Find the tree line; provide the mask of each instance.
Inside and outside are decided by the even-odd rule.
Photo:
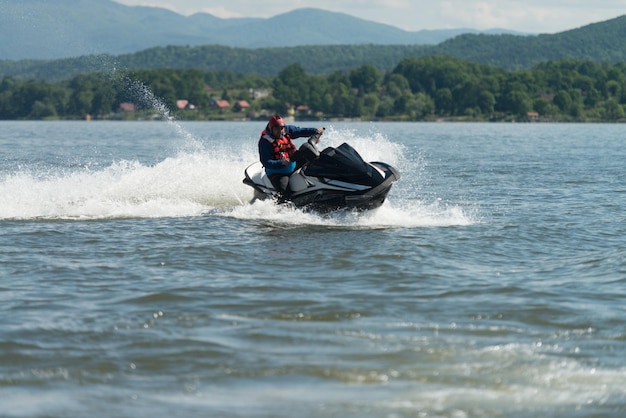
[[[287,65],[275,76],[236,73],[230,71],[184,70],[166,69],[82,74],[61,82],[25,81],[5,76],[0,83],[0,119],[8,120],[31,119],[80,119],[88,116],[99,119],[143,117],[152,114],[162,106],[179,118],[201,120],[262,117],[275,112],[286,114],[295,111],[298,118],[351,118],[370,120],[422,121],[441,119],[488,121],[511,120],[582,121],[624,121],[626,109],[626,63],[612,64],[581,60],[546,61],[528,69],[513,71],[445,56],[403,58],[392,70],[384,72],[372,64],[326,74],[308,74],[300,63]],[[214,107],[216,98],[232,103],[245,100],[250,106],[243,109]],[[121,103],[133,103],[136,112],[121,112]],[[179,109],[176,102],[186,99],[194,108]]]

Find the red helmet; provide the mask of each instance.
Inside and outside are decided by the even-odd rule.
[[[282,117],[278,115],[274,115],[269,121],[268,125],[271,131],[275,126],[284,126],[286,125],[285,121]]]

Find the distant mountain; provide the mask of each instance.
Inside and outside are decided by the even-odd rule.
[[[0,0],[0,81],[4,76],[55,81],[69,78],[80,73],[169,68],[184,69],[222,70],[273,76],[289,64],[300,63],[307,72],[317,74],[350,69],[369,64],[385,71],[392,70],[403,58],[433,55],[445,55],[511,70],[528,68],[540,62],[573,59],[613,63],[626,61],[626,15],[613,19],[556,34],[532,36],[525,35],[473,33],[469,30],[408,32],[389,26],[361,20],[344,14],[312,9],[301,9],[269,19],[221,19],[208,14],[201,14],[185,17],[163,9],[125,6],[108,0]],[[316,22],[310,25],[295,25],[289,36],[277,37],[277,32],[266,28],[278,26],[277,21]]]
[[[0,60],[0,80],[6,75],[22,79],[41,79],[56,81],[70,78],[81,73],[103,72],[114,73],[118,70],[182,69],[221,70],[244,74],[252,73],[273,76],[291,63],[299,63],[308,73],[318,74],[349,70],[364,65],[374,65],[383,71],[390,71],[404,58],[434,55],[445,55],[511,70],[529,68],[538,63],[565,59],[586,60],[602,63],[626,63],[626,15],[617,18],[552,35],[527,36],[472,34],[464,34],[436,45],[378,45],[372,44],[350,45],[314,45],[294,47],[254,48],[238,48],[215,45],[154,47],[139,52],[117,55],[93,55],[53,60],[24,60],[14,61]],[[209,15],[195,15],[198,20]]]
[[[346,14],[308,8],[296,10],[267,19],[254,18],[223,19],[207,14],[197,14],[187,17],[165,9],[148,7],[130,7],[108,0],[0,0],[0,60],[43,59],[53,59],[105,54],[117,55],[131,53],[155,47],[217,45],[247,48],[280,47],[307,45],[354,45],[358,44],[399,45],[419,44],[432,45],[465,33],[514,33],[504,30],[479,31],[471,29],[405,31],[392,26],[359,19]],[[275,29],[286,22],[293,22],[286,34],[280,37]]]
[[[515,36],[506,34],[490,36],[482,34],[464,34],[437,45],[436,50],[438,54],[447,55],[461,58],[465,60],[512,69],[528,68],[537,63],[551,60],[574,59],[613,63],[620,62],[626,62],[626,14],[616,18],[556,34],[532,36]]]

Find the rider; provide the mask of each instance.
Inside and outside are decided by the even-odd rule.
[[[258,144],[260,160],[265,168],[265,171],[273,185],[280,193],[284,195],[288,194],[288,188],[289,176],[305,162],[301,158],[293,141],[294,138],[309,137],[315,134],[323,134],[325,128],[302,128],[291,125],[286,125],[285,121],[280,115],[274,115],[269,121],[265,129],[261,134]]]

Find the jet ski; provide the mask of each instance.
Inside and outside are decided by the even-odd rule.
[[[253,163],[245,169],[243,182],[254,189],[254,200],[274,199],[280,202],[290,202],[297,207],[326,212],[340,209],[359,210],[371,210],[381,206],[390,190],[392,184],[400,178],[400,174],[394,167],[382,162],[365,162],[353,147],[345,143],[335,148],[329,147],[320,152],[316,145],[320,141],[317,134],[308,139],[298,150],[305,163],[290,176],[288,188],[289,192],[284,197],[274,188],[260,161]]]

